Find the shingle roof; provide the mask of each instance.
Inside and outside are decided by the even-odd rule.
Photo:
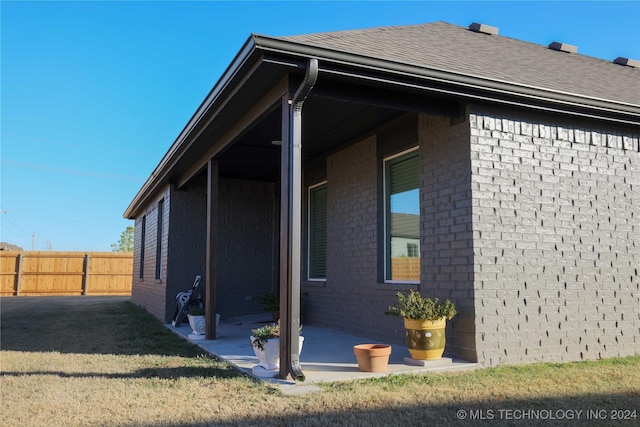
[[[478,77],[594,98],[631,104],[640,106],[640,69],[615,64],[611,61],[578,54],[556,51],[544,46],[507,37],[477,33],[466,28],[442,22],[417,25],[384,27],[283,37],[278,37],[283,40],[380,59]]]

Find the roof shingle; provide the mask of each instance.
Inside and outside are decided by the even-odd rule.
[[[478,33],[462,27],[442,22],[416,25],[381,27],[367,29],[278,37],[283,40],[375,58],[455,73],[599,99],[635,105],[640,105],[640,69],[619,65],[609,61],[584,55],[556,51],[544,46],[507,37]]]

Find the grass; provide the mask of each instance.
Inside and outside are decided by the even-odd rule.
[[[574,416],[573,425],[637,425],[640,414],[640,356],[589,362],[492,368],[460,373],[398,376],[321,385],[322,392],[305,395],[282,395],[278,389],[244,375],[224,363],[203,355],[197,347],[176,336],[140,308],[121,298],[83,298],[4,298],[1,302],[1,407],[0,424],[10,426],[179,426],[194,425],[239,426],[250,425],[323,426],[422,425],[432,421],[439,426],[487,424],[518,425],[567,425],[567,419],[552,418]],[[634,410],[636,420],[612,420],[614,414],[633,418]],[[518,420],[525,416],[551,418],[543,420]],[[630,412],[611,412],[620,409]]]

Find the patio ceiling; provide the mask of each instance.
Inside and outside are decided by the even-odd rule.
[[[302,132],[303,159],[305,163],[332,153],[342,146],[405,114],[418,112],[451,117],[458,117],[461,112],[460,104],[443,97],[437,98],[408,91],[404,92],[392,91],[384,87],[358,85],[354,82],[324,79],[318,82],[304,104]],[[272,142],[282,140],[281,107],[277,105],[256,123],[245,131],[237,140],[227,146],[218,157],[221,177],[226,178],[272,181],[279,181],[280,172],[280,147]]]
[[[303,115],[303,130],[302,140],[304,161],[307,162],[322,157],[358,136],[403,114],[405,112],[315,97],[310,97],[305,104]],[[281,141],[281,108],[277,108],[238,140],[227,148],[219,157],[220,176],[226,178],[278,181],[281,173],[280,166],[281,147],[273,144],[272,141]]]

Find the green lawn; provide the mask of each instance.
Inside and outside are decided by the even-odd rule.
[[[55,298],[20,297],[1,299],[1,406],[0,425],[5,426],[176,426],[196,425],[361,426],[475,425],[480,422],[486,425],[640,425],[640,356],[589,362],[481,369],[469,372],[399,376],[321,385],[322,392],[303,395],[284,395],[276,388],[241,374],[227,364],[202,355],[200,349],[176,336],[159,322],[138,307],[120,298],[87,298],[77,305],[78,298]]]

